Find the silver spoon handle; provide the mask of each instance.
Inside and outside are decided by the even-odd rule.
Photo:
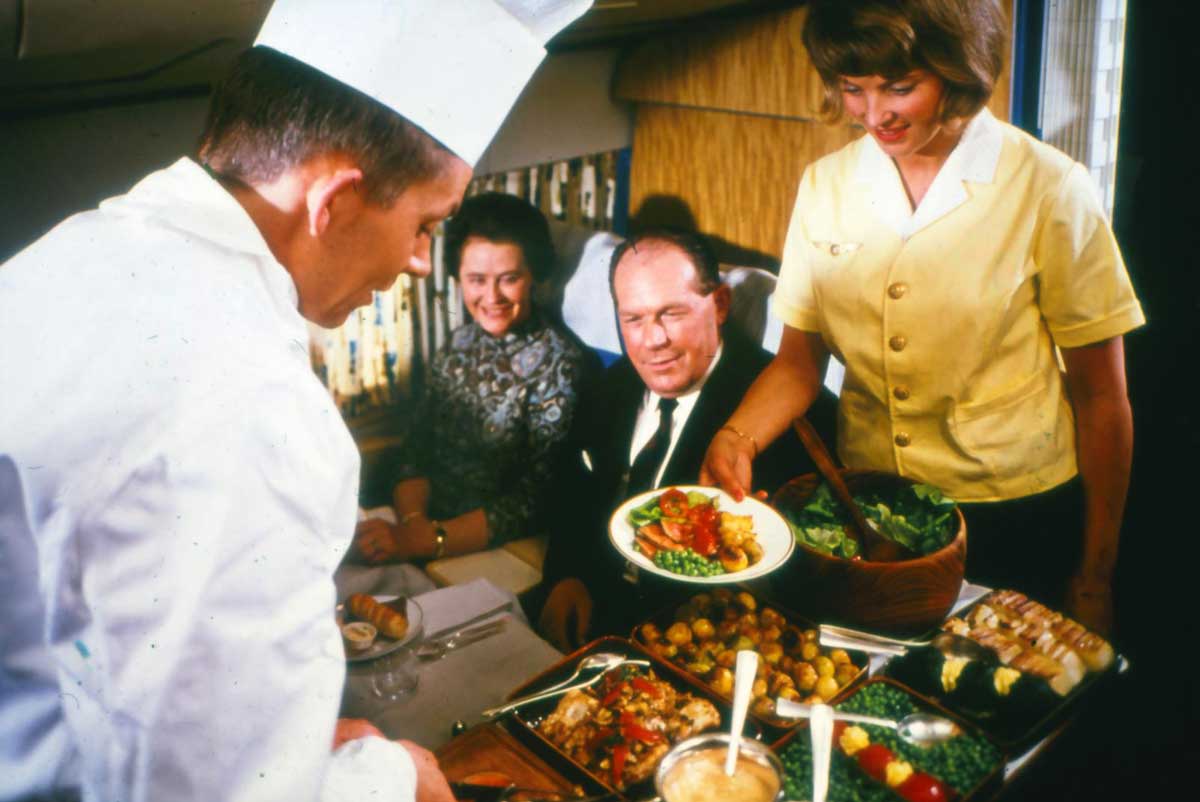
[[[819,633],[822,638],[828,635],[854,639],[899,647],[920,647],[929,645],[928,640],[907,640],[879,635],[872,633],[822,623],[819,627]]]
[[[596,683],[612,669],[610,668],[585,681],[572,685],[556,689],[548,690],[519,698],[502,705],[482,710],[481,715],[486,719],[492,719],[519,707],[569,692],[588,687]],[[649,666],[648,660],[628,660],[618,665],[630,665]]]
[[[834,720],[856,723],[863,723],[886,727],[892,729],[898,729],[898,722],[889,719],[859,714],[848,713],[834,710],[833,714]],[[781,716],[789,718],[810,718],[814,706],[779,698],[776,702],[776,713]]]
[[[848,637],[826,632],[822,630],[819,635],[819,641],[821,646],[825,647],[849,649],[859,651],[894,656],[906,655],[907,647],[868,640]]]

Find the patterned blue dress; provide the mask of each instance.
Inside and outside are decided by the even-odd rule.
[[[424,476],[431,482],[430,518],[446,519],[483,507],[495,544],[544,532],[540,511],[553,465],[566,438],[576,408],[585,365],[585,353],[573,338],[535,313],[501,337],[491,336],[473,321],[455,330],[435,359],[422,413],[411,420],[410,448],[397,480]]]

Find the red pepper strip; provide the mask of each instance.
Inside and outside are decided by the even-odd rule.
[[[663,740],[663,735],[659,732],[647,729],[636,723],[632,713],[626,711],[621,714],[621,728],[622,734],[625,738],[640,741],[646,743],[655,743]]]
[[[619,699],[622,691],[626,687],[627,683],[623,681],[617,684],[601,701],[601,707],[607,707]]]
[[[634,676],[631,681],[634,688],[656,698],[662,695],[659,687],[643,677]]]
[[[613,748],[612,757],[612,774],[614,786],[621,787],[624,768],[629,749],[627,745],[623,744],[619,744]]]

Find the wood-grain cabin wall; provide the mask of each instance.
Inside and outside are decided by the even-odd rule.
[[[801,42],[800,32],[807,10],[801,7],[730,22],[726,20],[673,36],[657,38],[634,49],[618,63],[614,81],[615,98],[637,104],[630,186],[630,211],[640,222],[680,224],[680,203],[687,206],[696,228],[718,241],[723,261],[768,265],[779,260],[800,175],[807,164],[862,135],[862,129],[847,124],[827,125],[816,121],[823,88]],[[989,107],[999,119],[1009,119],[1009,77],[1007,65]],[[1003,0],[1011,20],[1012,0]]]

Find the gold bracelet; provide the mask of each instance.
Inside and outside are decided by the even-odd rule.
[[[442,558],[445,554],[447,543],[447,532],[443,524],[439,521],[431,521],[435,534],[435,548],[431,559],[436,560]]]
[[[721,430],[727,430],[733,433],[741,439],[749,440],[754,448],[754,455],[756,458],[759,452],[759,447],[757,441],[753,435],[746,434],[737,428],[727,423],[721,427]]]

